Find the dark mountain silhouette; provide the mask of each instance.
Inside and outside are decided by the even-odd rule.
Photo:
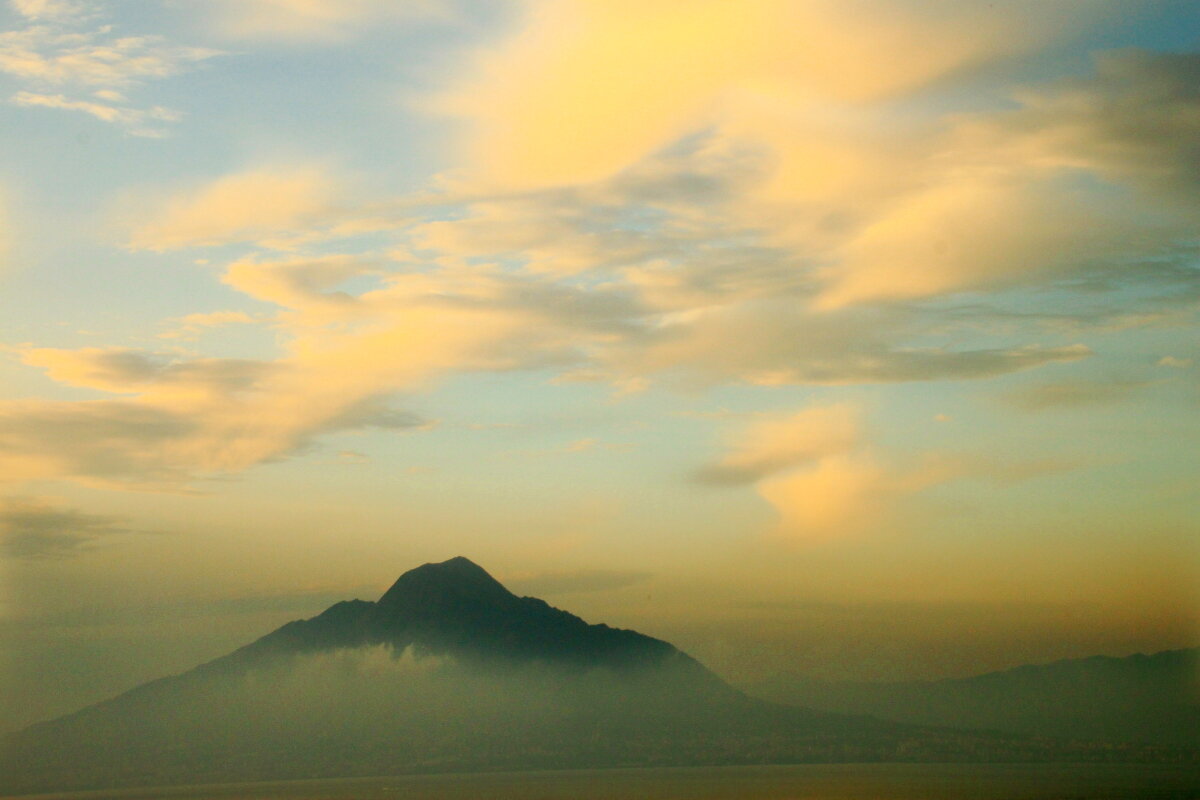
[[[753,694],[780,702],[800,704],[835,712],[868,714],[909,723],[983,729],[1117,743],[1136,742],[1200,748],[1200,647],[1119,658],[1100,656],[1027,666],[960,679],[885,683],[817,681],[796,676],[780,676],[748,688]]]
[[[515,596],[469,559],[457,558],[405,572],[377,602],[340,602],[312,619],[289,623],[246,647],[183,674],[150,682],[115,698],[6,737],[0,750],[0,793],[169,784],[376,775],[432,771],[835,761],[1033,760],[1114,757],[1111,752],[1082,745],[1067,747],[1033,737],[921,727],[770,703],[745,696],[670,644],[632,631],[594,625],[536,599]],[[1121,751],[1115,758],[1179,758],[1178,752],[1150,749]]]
[[[470,662],[518,664],[540,662],[563,666],[625,668],[668,666],[691,673],[694,679],[733,692],[702,666],[667,643],[635,632],[587,623],[536,598],[515,596],[478,565],[461,556],[444,562],[427,564],[403,574],[376,603],[353,601],[339,602],[314,619],[290,623],[234,655],[234,663],[271,654],[384,644],[400,649],[411,647],[424,654],[448,654]]]

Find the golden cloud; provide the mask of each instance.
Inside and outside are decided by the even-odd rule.
[[[1113,56],[1098,59],[1095,78],[1015,95],[1023,110],[948,114],[929,102],[929,94],[991,63],[1019,55],[1121,12],[1114,4],[955,4],[952,8],[907,2],[852,2],[771,0],[639,3],[634,14],[625,2],[528,2],[518,32],[480,53],[456,84],[431,100],[431,106],[463,120],[464,180],[517,193],[554,187],[598,186],[691,148],[698,161],[751,153],[756,166],[719,203],[724,226],[756,231],[763,245],[780,248],[795,270],[824,284],[807,299],[818,309],[923,298],[1046,280],[1102,259],[1112,263],[1163,250],[1187,235],[1187,219],[1076,182],[1079,169],[1118,181],[1170,182],[1166,176],[1192,174],[1185,146],[1195,99],[1187,88],[1188,57]],[[430,226],[425,243],[457,252],[519,251],[529,264],[578,273],[603,260],[586,239],[571,237],[558,216],[535,219],[494,203],[474,218]],[[1130,118],[1124,108],[1162,120],[1162,126],[1121,127],[1110,121]],[[548,252],[539,244],[549,226],[567,243]],[[1167,98],[1166,108],[1151,108],[1154,96]]]
[[[719,0],[661,0],[651,3],[603,0],[527,2],[525,25],[517,34],[481,55],[460,85],[435,99],[433,106],[468,121],[467,149],[472,167],[491,181],[522,188],[590,181],[609,176],[683,136],[713,125],[744,124],[746,107],[783,106],[787,115],[800,118],[816,104],[864,104],[910,92],[965,68],[1035,47],[1063,25],[1054,13],[1039,26],[1022,30],[1022,11],[1000,13],[969,2],[935,9],[908,3],[834,2],[830,0],[749,0],[735,4]]]
[[[727,453],[719,460],[701,469],[695,477],[704,482],[718,484],[750,483],[781,471],[812,464],[849,452],[859,446],[860,434],[857,410],[846,404],[806,409],[791,415],[771,416],[753,421],[738,432]]]
[[[778,516],[777,531],[790,538],[811,539],[842,535],[852,531],[871,515],[866,512],[890,502],[902,479],[879,466],[867,447],[858,409],[846,404],[811,407],[792,414],[767,416],[753,420],[736,430],[730,440],[725,455],[698,471],[695,477],[704,482],[719,484],[753,483],[758,494],[774,508]]]
[[[125,396],[121,400],[49,401],[11,401],[0,405],[0,481],[65,478],[101,485],[142,489],[180,489],[196,476],[240,470],[297,452],[320,433],[350,428],[414,429],[428,427],[428,421],[391,407],[386,398],[398,392],[416,391],[450,370],[507,369],[540,352],[519,313],[501,308],[471,307],[427,292],[424,284],[402,281],[356,296],[343,313],[325,314],[317,287],[337,278],[319,267],[288,261],[233,264],[228,280],[290,307],[276,322],[287,337],[283,356],[269,361],[183,357],[123,348],[31,348],[19,351],[22,360],[60,383]]]
[[[140,213],[144,218],[134,225],[127,244],[134,249],[161,251],[283,236],[324,220],[336,204],[340,189],[325,169],[311,166],[259,169],[228,175],[166,200],[161,211],[149,211],[150,203]]]
[[[940,452],[911,453],[900,459],[873,446],[865,430],[860,409],[845,403],[811,407],[792,414],[765,415],[751,420],[731,432],[724,455],[701,468],[693,476],[701,482],[716,485],[752,485],[756,493],[772,507],[776,515],[774,534],[789,541],[812,542],[869,532],[880,519],[895,519],[898,506],[934,486],[965,479],[985,480],[1001,486],[1080,467],[1079,463],[1055,459],[1015,462],[977,455]]]

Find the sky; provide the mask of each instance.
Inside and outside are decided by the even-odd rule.
[[[904,0],[10,0],[0,11],[0,683],[0,729],[18,728],[215,657],[342,598],[375,599],[405,569],[465,554],[512,588],[584,616],[670,640],[736,683],[783,673],[859,679],[937,678],[1092,654],[1124,655],[1200,644],[1200,347],[1200,5],[1190,1],[1000,2]]]

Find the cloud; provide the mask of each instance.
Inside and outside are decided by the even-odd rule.
[[[901,313],[881,315],[855,310],[826,314],[807,312],[793,300],[758,300],[707,310],[668,322],[643,341],[614,348],[613,364],[642,375],[683,368],[710,383],[737,381],[761,385],[833,385],[941,380],[983,379],[1057,362],[1068,362],[1090,357],[1090,349],[1080,344],[1053,347],[1027,346],[966,349],[900,344],[907,338],[917,338],[921,329],[932,322]]]
[[[32,348],[21,351],[23,362],[43,369],[50,378],[64,384],[115,393],[170,394],[182,391],[187,392],[229,394],[249,388],[266,376],[273,366],[265,362],[242,359],[219,359],[197,358],[182,360],[171,356],[127,348],[85,348],[74,350]]]
[[[197,423],[181,414],[145,404],[125,401],[95,401],[71,402],[21,400],[0,403],[0,481],[17,482],[47,478],[75,480],[105,486],[134,485],[144,487],[179,485],[188,475],[169,453],[197,429]]]
[[[349,294],[335,290],[336,286],[352,278],[381,271],[377,262],[359,257],[339,254],[325,256],[263,261],[252,259],[239,260],[229,265],[222,279],[224,283],[256,299],[294,309],[313,309],[323,306],[335,308],[353,304],[354,298]]]
[[[846,405],[809,408],[791,415],[766,417],[755,421],[740,430],[727,453],[719,460],[700,469],[695,476],[701,482],[715,484],[741,484],[754,482],[779,471],[813,463],[850,451],[859,444],[860,433],[856,409]]]
[[[7,196],[3,186],[0,186],[0,274],[3,274],[7,265],[8,257],[12,241],[11,227],[9,221]]]
[[[201,334],[210,329],[235,325],[253,324],[257,320],[247,313],[239,311],[216,311],[214,312],[199,312],[190,314],[168,321],[174,326],[158,334],[158,338],[169,339],[195,340],[199,338]]]
[[[1200,53],[1160,53],[1133,48],[1095,54],[1093,75],[1065,80],[1047,87],[1029,87],[1017,94],[1021,109],[974,120],[965,130],[1009,151],[1014,158],[1046,168],[1092,172],[1112,182],[1133,185],[1152,197],[1167,193],[1194,205],[1200,194],[1200,154],[1192,144],[1200,134]]]
[[[89,32],[68,31],[51,25],[35,25],[24,29],[0,33],[0,71],[15,78],[47,85],[67,85],[106,89],[123,88],[146,80],[166,78],[178,74],[191,65],[219,55],[219,51],[205,48],[174,45],[157,36],[115,36],[108,27]]]
[[[127,396],[123,399],[67,402],[11,401],[0,405],[0,480],[24,480],[52,476],[105,485],[139,489],[182,488],[199,476],[236,471],[300,452],[317,436],[330,431],[370,427],[388,430],[428,429],[431,421],[391,406],[388,397],[415,389],[451,370],[504,369],[539,355],[512,312],[473,307],[439,295],[428,296],[419,280],[415,286],[398,279],[393,284],[355,298],[343,316],[312,308],[315,301],[302,293],[295,310],[284,316],[288,338],[285,355],[270,361],[183,357],[124,348],[27,348],[17,352],[25,363],[41,368],[60,383]]]
[[[16,497],[0,498],[0,539],[6,557],[21,560],[58,559],[74,556],[87,549],[100,538],[110,535],[130,532],[118,518],[84,513],[77,510],[53,504],[43,499]]]
[[[753,484],[756,492],[774,508],[777,516],[776,528],[784,537],[802,540],[844,535],[858,529],[875,511],[891,503],[896,495],[924,487],[914,474],[883,468],[868,446],[858,410],[850,405],[813,406],[795,413],[761,417],[739,427],[729,438],[724,455],[694,473],[699,482],[717,485]]]
[[[52,95],[21,91],[12,96],[10,102],[15,105],[27,107],[41,107],[64,110],[80,111],[103,121],[120,125],[128,129],[132,135],[154,138],[163,135],[162,129],[156,124],[178,122],[182,115],[178,112],[161,106],[142,109],[113,105],[89,100],[71,100],[61,94]]]
[[[960,336],[955,347],[906,344],[906,339],[925,339],[940,324],[939,315],[910,308],[829,308],[822,305],[822,269],[816,260],[763,240],[761,232],[740,226],[729,206],[759,177],[761,166],[753,152],[728,149],[725,143],[705,138],[677,151],[650,160],[612,180],[590,186],[527,192],[466,204],[457,218],[409,227],[414,253],[442,264],[488,260],[523,273],[523,291],[537,285],[545,312],[551,285],[570,307],[576,327],[600,322],[608,335],[602,343],[583,343],[592,360],[566,377],[645,385],[647,377],[675,374],[700,382],[740,381],[763,384],[844,383],[982,378],[1091,355],[1083,345],[964,347]]]
[[[75,18],[86,14],[88,10],[88,4],[71,0],[10,0],[10,6],[21,15],[31,20],[63,20]]]
[[[348,464],[359,465],[369,463],[371,458],[362,452],[351,450],[340,450],[336,456],[336,463],[343,464]]]
[[[1002,486],[1076,468],[1081,465],[1056,459],[1038,459],[1016,462],[986,456],[933,451],[910,453],[902,457],[882,451],[871,443],[863,424],[861,411],[850,404],[813,406],[791,414],[762,415],[729,431],[723,455],[698,469],[691,477],[699,483],[715,486],[751,485],[756,493],[771,506],[777,516],[773,531],[783,539],[801,542],[838,538],[867,531],[881,519],[894,518],[896,506],[932,487],[964,479],[985,480]]]
[[[463,201],[453,196],[410,203],[409,216],[386,231],[398,244],[387,252],[348,246],[345,252],[246,255],[225,265],[222,282],[267,307],[252,318],[272,327],[281,350],[270,360],[204,359],[120,348],[23,349],[23,359],[63,383],[126,396],[124,401],[89,401],[78,406],[79,415],[152,414],[180,425],[150,449],[118,445],[119,460],[62,456],[39,467],[38,475],[60,469],[70,478],[136,485],[180,485],[196,475],[236,471],[301,452],[326,431],[383,424],[415,430],[429,426],[422,418],[359,413],[365,408],[388,408],[391,396],[427,390],[444,376],[464,372],[543,369],[563,380],[605,380],[619,387],[647,387],[654,381],[700,385],[739,382],[770,386],[980,379],[1090,356],[1082,344],[1014,344],[1011,334],[994,346],[980,333],[946,339],[945,324],[967,325],[955,317],[901,307],[816,309],[810,301],[821,289],[808,264],[722,220],[723,204],[754,171],[754,160],[698,144],[697,160],[684,150],[597,186]],[[139,247],[162,248],[285,236],[331,218],[354,219],[359,209],[333,210],[325,172],[251,172],[229,176],[177,198],[131,238]],[[27,406],[12,418],[26,448],[33,448],[45,423]],[[513,225],[517,238],[497,253],[495,222]],[[234,316],[198,317],[185,325],[246,321]],[[446,221],[447,200],[457,204],[458,220]],[[53,407],[55,417],[67,418],[69,405]]]
[[[1021,387],[1007,394],[1005,398],[1007,403],[1020,410],[1034,412],[1058,409],[1073,409],[1089,406],[1106,405],[1129,399],[1138,390],[1146,386],[1147,381],[1117,380],[1073,380],[1034,384]]]
[[[1169,257],[1196,224],[1200,189],[1200,160],[1188,144],[1200,135],[1196,122],[1200,96],[1195,87],[1200,58],[1193,54],[1155,54],[1133,50],[1098,55],[1094,75],[1015,93],[1019,110],[967,114],[951,118],[942,135],[932,137],[915,169],[925,183],[884,198],[851,236],[833,250],[834,259],[821,270],[828,284],[817,303],[823,307],[910,297],[926,297],[1016,283],[1044,282],[1070,272],[1100,271],[1107,267],[1132,272],[1144,269],[1145,261]]]
[[[161,251],[192,247],[209,246],[282,235],[302,230],[329,214],[337,202],[339,187],[325,169],[309,166],[261,169],[227,175],[161,202],[148,203],[141,215],[149,218],[136,222],[129,237],[128,246],[134,249]]]
[[[13,8],[30,22],[22,29],[0,32],[0,71],[32,87],[15,93],[8,99],[13,105],[81,112],[108,123],[115,124],[138,136],[164,136],[165,125],[179,121],[182,112],[160,106],[144,108],[130,103],[124,92],[148,81],[169,78],[222,53],[208,48],[176,45],[159,36],[120,36],[108,25],[84,31],[80,26],[92,17],[90,5],[52,0],[13,0]]]
[[[1098,56],[1094,75],[1022,90],[989,89],[991,107],[960,113],[928,100],[960,78],[1126,12],[1114,4],[1052,5],[957,3],[951,13],[922,4],[754,0],[740,4],[665,2],[629,15],[619,3],[531,2],[514,34],[481,52],[454,84],[429,103],[463,121],[461,180],[527,197],[539,191],[609,185],[670,158],[717,161],[739,154],[745,168],[737,181],[725,181],[719,198],[696,191],[687,222],[712,245],[740,229],[794,286],[808,281],[804,301],[823,310],[1047,283],[1112,268],[1131,275],[1148,261],[1162,261],[1195,229],[1194,152],[1195,56],[1127,52]],[[533,268],[574,273],[628,262],[648,290],[655,279],[639,264],[660,240],[628,231],[623,238],[579,229],[567,207],[529,216],[513,203],[478,204],[467,217],[429,225],[421,241],[436,250],[514,258]],[[662,213],[668,203],[642,194],[644,204]],[[679,204],[668,211],[685,220]],[[794,34],[820,30],[820,38]]]
[[[374,586],[322,587],[283,593],[263,593],[223,596],[193,596],[182,599],[157,602],[140,602],[135,605],[87,604],[49,611],[25,610],[21,616],[21,624],[42,629],[65,628],[92,628],[168,623],[197,618],[219,618],[234,615],[270,613],[288,613],[308,616],[316,614],[334,604],[351,598],[377,596],[379,589]]]
[[[264,40],[306,43],[328,43],[337,42],[381,24],[445,22],[454,19],[457,13],[452,3],[442,0],[408,0],[398,3],[387,0],[217,0],[214,4],[216,13],[215,26],[220,33],[233,39]]]
[[[139,414],[164,422],[154,448],[141,453],[121,439],[105,457],[84,441],[80,457],[35,449],[51,417],[76,425],[69,404],[5,407],[9,435],[22,440],[23,466],[113,481],[179,481],[181,476],[237,470],[300,452],[323,433],[347,427],[428,428],[428,421],[391,408],[396,396],[426,390],[447,374],[495,370],[549,370],[557,381],[602,380],[615,386],[814,385],[984,379],[1093,356],[1088,346],[1067,336],[1105,324],[1163,324],[1198,286],[1179,236],[1188,213],[1188,150],[1136,126],[1111,131],[1097,111],[1157,93],[1183,118],[1189,106],[1188,61],[1127,55],[1099,61],[1094,75],[1021,93],[1008,108],[946,115],[936,103],[918,103],[904,124],[894,124],[899,102],[952,81],[963,69],[1012,53],[1012,42],[968,39],[969,48],[914,62],[892,76],[876,60],[847,75],[843,54],[801,54],[802,91],[745,83],[777,68],[759,63],[751,72],[704,70],[726,58],[760,58],[732,44],[689,77],[666,69],[730,19],[717,3],[688,23],[692,8],[666,2],[656,9],[666,28],[637,30],[604,4],[537,5],[518,38],[584,19],[562,42],[598,53],[628,40],[633,64],[664,64],[664,85],[720,84],[718,113],[686,111],[687,125],[607,117],[596,125],[637,127],[641,132],[596,132],[596,143],[565,141],[558,155],[530,147],[530,158],[562,159],[522,179],[465,170],[425,193],[373,206],[355,202],[328,168],[310,165],[250,168],[177,193],[130,224],[129,247],[153,251],[253,242],[259,249],[224,266],[222,282],[267,307],[252,316],[274,330],[281,350],[271,360],[187,359],[120,348],[27,352],[27,360],[61,382],[125,396],[122,400],[82,401],[75,413],[100,428]],[[775,499],[808,494],[804,481],[903,495],[915,466],[897,466],[862,445],[808,452],[781,433],[775,455],[734,447],[697,476],[712,482],[756,484]],[[500,85],[526,106],[464,108],[479,142],[490,141],[489,125],[536,124],[541,107],[567,89],[622,102],[644,102],[628,75],[606,77],[568,51],[533,54],[509,43],[485,55],[471,86]],[[753,3],[730,35],[761,34],[770,15],[807,14],[844,33],[858,6]],[[882,19],[900,41],[883,51],[904,51],[925,11],[885,6]],[[1117,317],[1082,300],[1136,284],[1145,303]],[[1005,312],[1005,298],[1021,305],[1024,291],[1067,297],[1056,313]],[[524,75],[524,60],[561,59],[572,68],[539,74],[527,97],[505,69]],[[247,318],[236,316],[184,318],[186,333]],[[958,26],[989,12],[973,6],[934,25]],[[988,303],[946,296],[989,291]],[[795,511],[789,518],[833,518],[834,513]],[[608,150],[606,135],[631,140]]]
[[[200,475],[235,471],[302,451],[314,438],[328,431],[371,427],[395,430],[428,429],[431,421],[392,407],[389,397],[415,391],[451,372],[527,368],[567,358],[577,311],[588,307],[572,296],[559,297],[540,286],[513,280],[486,269],[449,270],[434,274],[403,272],[375,275],[374,285],[339,295],[332,287],[366,269],[360,258],[317,257],[310,259],[236,261],[226,271],[225,282],[266,302],[284,306],[274,321],[282,335],[283,353],[271,361],[193,358],[122,348],[27,348],[18,352],[22,359],[61,383],[124,395],[126,399],[53,404],[37,401],[0,405],[0,440],[12,463],[4,477],[57,475],[63,477],[135,488],[180,487]],[[558,326],[565,337],[545,334]]]
[[[377,396],[385,387],[326,383],[327,374],[311,375],[303,364],[232,359],[183,358],[122,348],[44,349],[23,350],[21,358],[63,384],[129,396],[125,399],[64,402],[29,400],[0,402],[0,482],[54,477],[116,488],[179,490],[202,475],[238,470],[300,451],[320,432],[370,427],[388,430],[424,429],[432,424],[422,417],[393,408]]]
[[[839,249],[837,262],[823,271],[829,283],[816,302],[820,308],[833,308],[867,301],[926,297],[1017,282],[1046,273],[1060,272],[1089,258],[1110,257],[1121,252],[1121,236],[1130,236],[1130,226],[1113,223],[1079,193],[1023,178],[967,175],[900,198],[863,227]]]
[[[903,95],[972,66],[1031,49],[1064,28],[1063,14],[1050,13],[1035,27],[1023,27],[1029,13],[1020,7],[1001,13],[972,2],[934,10],[918,4],[772,0],[749,0],[735,5],[717,0],[659,2],[632,15],[626,4],[592,0],[526,3],[525,25],[513,36],[480,54],[459,83],[434,100],[435,107],[465,119],[470,127],[465,146],[471,166],[492,181],[522,188],[604,179],[681,137],[730,120],[743,125],[756,109],[783,107],[796,116],[813,113],[822,105],[861,104]]]
[[[878,514],[891,500],[896,488],[890,475],[868,458],[840,455],[819,461],[812,469],[773,476],[762,481],[756,490],[775,510],[778,516],[778,529],[784,536],[808,539],[844,535],[860,526],[865,518]]]

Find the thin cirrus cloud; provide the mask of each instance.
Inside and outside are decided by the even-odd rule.
[[[250,314],[240,311],[225,310],[210,312],[197,312],[167,321],[167,329],[157,334],[158,338],[191,341],[198,340],[206,331],[232,326],[253,324],[256,320]]]
[[[28,107],[40,107],[83,112],[103,121],[121,125],[138,135],[154,137],[162,134],[155,126],[160,123],[171,123],[179,121],[181,114],[177,111],[159,106],[143,109],[126,107],[88,100],[72,100],[61,94],[42,94],[26,91],[22,91],[15,94],[10,100],[14,105]]]
[[[8,216],[8,209],[7,194],[3,185],[0,185],[0,275],[4,272],[7,266],[9,252],[12,242],[12,234]]]
[[[527,593],[533,596],[578,594],[616,591],[643,583],[653,578],[653,574],[644,571],[626,570],[586,569],[564,572],[551,572],[526,575],[505,576],[505,583],[518,593]]]
[[[71,0],[10,0],[10,4],[15,11],[25,17],[32,20],[57,20],[74,18],[86,14],[88,6],[83,2],[75,2]]]
[[[105,487],[147,490],[183,490],[203,475],[234,471],[299,452],[322,432],[371,427],[390,430],[419,429],[429,426],[428,420],[393,408],[378,395],[404,387],[402,379],[424,375],[412,366],[388,385],[376,374],[369,383],[335,379],[355,374],[352,347],[335,351],[306,354],[273,362],[238,359],[181,358],[121,348],[88,348],[80,350],[31,349],[21,353],[23,360],[61,383],[123,396],[119,398],[62,402],[27,400],[0,403],[0,480],[17,481],[44,478],[62,478]]]
[[[135,136],[157,137],[165,134],[166,126],[182,119],[182,112],[160,106],[142,107],[130,100],[126,93],[146,82],[172,77],[222,53],[214,49],[173,44],[159,35],[121,35],[110,25],[97,26],[94,21],[104,13],[104,4],[45,0],[12,0],[11,6],[29,23],[23,28],[0,32],[0,72],[27,85],[9,98],[9,102],[17,106],[79,112],[120,127]]]
[[[229,174],[192,189],[178,192],[153,213],[145,210],[159,205],[158,200],[130,201],[131,210],[124,212],[138,219],[129,234],[128,245],[133,249],[159,251],[193,247],[213,246],[272,237],[277,242],[324,221],[334,209],[340,189],[328,171],[314,166],[261,168]]]
[[[205,48],[173,45],[156,36],[115,36],[107,29],[79,32],[65,30],[54,26],[32,26],[25,29],[0,33],[0,71],[16,78],[51,85],[83,86],[97,89],[126,87],[145,80],[166,78],[179,73],[190,65],[218,55],[217,51]]]
[[[41,348],[25,350],[21,355],[24,363],[43,369],[50,378],[63,384],[115,393],[171,393],[226,394],[250,387],[263,377],[270,365],[264,362],[241,359],[198,359],[178,360],[164,355],[126,348],[85,348],[77,350],[63,350]]]
[[[92,546],[103,537],[132,532],[122,525],[123,521],[115,517],[85,513],[41,498],[19,497],[0,497],[0,544],[6,557],[21,560],[61,559],[75,556]]]
[[[1188,203],[1193,211],[1200,184],[1200,157],[1191,143],[1200,132],[1197,110],[1200,106],[1200,53],[1157,53],[1132,48],[1095,54],[1092,75],[1061,80],[1047,87],[1029,87],[1014,93],[1022,107],[981,120],[965,128],[968,134],[982,138],[982,143],[1006,148],[1027,162],[1046,167],[1092,171],[1115,182],[1126,182],[1142,191],[1143,199],[1171,195],[1176,202]]]
[[[233,39],[325,44],[339,42],[379,24],[445,22],[458,18],[455,5],[447,0],[409,0],[399,3],[388,0],[216,0],[208,9],[210,22],[219,34]]]
[[[468,275],[430,285],[421,275],[397,276],[381,287],[334,303],[321,289],[356,272],[355,263],[306,263],[286,260],[278,262],[240,262],[231,266],[226,281],[282,308],[278,322],[287,335],[285,354],[274,360],[183,358],[125,348],[27,349],[19,352],[23,361],[65,384],[124,396],[120,399],[69,402],[13,401],[0,405],[0,443],[4,444],[0,475],[8,480],[56,477],[134,489],[182,488],[204,474],[235,471],[300,452],[322,432],[367,427],[396,430],[427,428],[428,421],[392,408],[386,398],[394,393],[419,390],[450,370],[509,369],[539,359],[552,342],[539,344],[539,328],[522,322],[522,311],[516,303],[479,303],[479,296],[498,293],[504,288],[489,279]]]
[[[330,255],[268,260],[246,258],[230,263],[222,277],[222,282],[253,298],[287,308],[313,311],[318,307],[326,305],[338,310],[356,301],[353,296],[335,287],[352,278],[368,275],[379,270],[373,260],[349,255]]]
[[[1138,391],[1150,383],[1146,381],[1112,379],[1108,380],[1074,380],[1032,384],[1015,389],[1002,397],[1005,403],[1019,410],[1030,412],[1057,410],[1069,410],[1092,406],[1102,406],[1121,402],[1132,398]]]

